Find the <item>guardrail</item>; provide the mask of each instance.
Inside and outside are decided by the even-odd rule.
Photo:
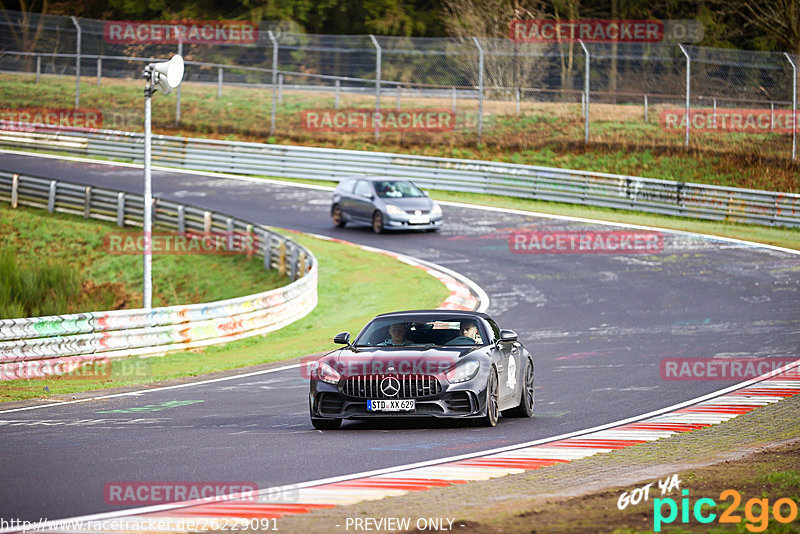
[[[490,194],[663,214],[701,219],[800,227],[800,195],[795,194],[726,187],[603,173],[484,161],[309,147],[214,140],[157,135],[152,140],[152,160],[161,165],[222,172],[313,179],[336,180],[346,175],[371,174],[408,177],[424,188],[452,191]],[[78,131],[0,121],[0,146],[54,150],[87,156],[97,156],[141,162],[143,151],[143,134],[108,130]]]
[[[292,281],[287,286],[260,293],[216,302],[145,309],[94,312],[55,316],[0,320],[0,380],[61,374],[93,361],[133,355],[153,355],[227,342],[276,330],[305,316],[313,310],[317,302],[317,263],[311,252],[293,240],[260,226],[225,215],[162,199],[154,199],[154,225],[200,236],[220,232],[232,239],[235,235],[253,236],[253,253],[263,256],[265,268],[288,274]],[[141,195],[0,171],[0,201],[10,202],[12,207],[29,206],[114,222],[119,226],[141,226],[144,201]]]

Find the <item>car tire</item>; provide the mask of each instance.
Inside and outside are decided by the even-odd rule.
[[[340,206],[336,203],[332,208],[331,213],[331,217],[334,225],[338,228],[342,228],[347,224]]]
[[[384,222],[382,213],[379,211],[374,211],[372,219],[372,228],[374,233],[379,234],[383,233],[384,227]]]
[[[496,426],[500,415],[499,408],[499,401],[498,380],[496,370],[492,368],[487,381],[486,398],[486,415],[478,419],[477,422],[478,426],[487,427],[492,427]]]
[[[523,376],[522,393],[520,403],[517,407],[511,409],[503,412],[503,415],[507,415],[511,417],[523,417],[528,418],[532,417],[535,397],[534,382],[534,368],[530,359],[526,359],[526,366]]]
[[[340,428],[342,420],[340,419],[329,419],[315,418],[311,418],[312,425],[315,429],[322,430],[336,430]]]

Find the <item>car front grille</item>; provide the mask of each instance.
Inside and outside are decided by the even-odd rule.
[[[378,399],[422,398],[437,395],[442,391],[441,385],[436,377],[427,375],[362,375],[347,378],[342,388],[342,392],[346,395],[359,398]],[[381,388],[381,384],[385,378],[395,378],[399,387],[398,393],[392,396],[386,395]]]

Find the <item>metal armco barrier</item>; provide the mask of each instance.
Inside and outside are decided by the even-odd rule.
[[[253,253],[263,256],[265,268],[286,271],[293,281],[287,286],[256,294],[216,302],[156,308],[83,313],[67,315],[0,320],[0,379],[43,377],[97,360],[134,355],[151,355],[227,342],[276,330],[305,316],[313,310],[317,302],[317,263],[311,252],[291,239],[266,229],[232,217],[156,198],[154,209],[154,225],[184,232],[253,235],[257,245]],[[142,226],[143,196],[59,181],[21,175],[0,171],[0,201],[11,202],[12,206],[29,206],[116,222],[118,226]]]
[[[480,193],[630,210],[701,219],[800,227],[800,195],[611,174],[504,163],[373,152],[186,138],[171,136],[153,136],[153,161],[161,165],[232,173],[313,179],[336,180],[346,175],[367,174],[402,176],[411,179],[424,188],[453,191]],[[49,149],[87,156],[102,156],[141,162],[143,134],[115,131],[71,131],[49,127],[0,122],[0,147]]]

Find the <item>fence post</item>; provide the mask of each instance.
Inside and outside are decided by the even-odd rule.
[[[690,132],[690,108],[691,86],[691,58],[682,44],[677,44],[686,58],[686,91],[685,114],[685,147],[688,151],[689,146]]]
[[[517,88],[515,88],[516,111],[516,112],[517,117],[520,113],[520,90],[517,86]]]
[[[125,226],[125,192],[119,192],[117,196],[117,226],[121,227]]]
[[[273,136],[275,132],[276,108],[276,94],[277,74],[278,52],[278,44],[271,30],[268,30],[268,36],[273,45],[272,78],[272,96],[270,120],[270,136]]]
[[[796,150],[797,124],[797,67],[791,56],[787,53],[783,53],[791,65],[793,73],[792,92],[792,152],[791,159],[796,160]]]
[[[217,94],[217,99],[221,98],[222,94],[223,78],[223,68],[218,66]]]
[[[233,250],[234,244],[234,238],[233,234],[234,232],[234,223],[232,218],[228,217],[226,220],[227,245],[227,250],[229,251]]]
[[[381,83],[381,70],[382,50],[374,35],[370,34],[369,36],[376,50],[375,93],[376,91],[375,120],[375,141],[379,141],[379,120],[377,120],[380,116],[380,105]]]
[[[340,96],[340,80],[338,79],[336,80],[335,81],[335,96],[334,107],[335,109],[339,109]]]
[[[713,127],[716,128],[717,122],[717,100],[715,96],[713,99]]]
[[[770,131],[773,131],[774,127],[774,102],[770,102]]]
[[[204,218],[204,227],[203,225],[204,230],[203,230],[206,235],[210,234],[211,233],[212,225],[212,213],[208,211],[206,211],[205,210],[203,220]]]
[[[83,215],[85,219],[90,218],[91,210],[91,202],[92,190],[91,186],[85,186],[84,195],[84,213]]]
[[[585,102],[584,109],[584,137],[585,145],[589,143],[590,108],[590,53],[582,40],[578,40],[585,54],[585,69],[584,92],[585,96],[584,101]]]
[[[473,36],[473,40],[479,52],[479,101],[478,124],[478,137],[477,141],[480,145],[482,137],[483,115],[484,84],[484,51],[477,38]]]
[[[18,205],[18,194],[19,178],[19,174],[13,174],[12,178],[11,197],[11,208],[16,209]]]
[[[57,181],[51,180],[49,188],[48,201],[48,212],[53,213],[55,208],[55,200],[57,189]]]
[[[38,84],[40,79],[41,69],[41,56],[37,55],[36,58],[36,74],[35,83]]]
[[[98,87],[101,86],[102,66],[102,58],[98,56],[97,61],[97,82],[96,84]]]
[[[648,106],[648,96],[646,93],[644,96],[644,121],[646,125],[649,121]]]
[[[185,206],[181,204],[177,206],[177,224],[178,232],[182,235],[184,235],[186,231],[185,222]]]
[[[278,78],[278,92],[277,101],[280,106],[282,103],[283,84],[284,80],[284,75],[279,73]]]
[[[176,90],[176,105],[175,122],[175,126],[178,127],[180,123],[181,119],[181,90],[182,84],[179,84]],[[182,39],[179,35],[178,46],[178,55],[183,56],[183,44]]]
[[[456,113],[457,95],[457,90],[455,86],[453,86],[452,89],[452,111],[454,115]]]
[[[82,33],[81,28],[75,16],[70,16],[71,19],[77,31],[76,44],[76,81],[75,98],[74,107],[76,110],[79,106],[80,92],[80,73],[81,51]]]
[[[401,96],[402,86],[397,84],[396,89],[396,110],[400,111],[401,101]]]

